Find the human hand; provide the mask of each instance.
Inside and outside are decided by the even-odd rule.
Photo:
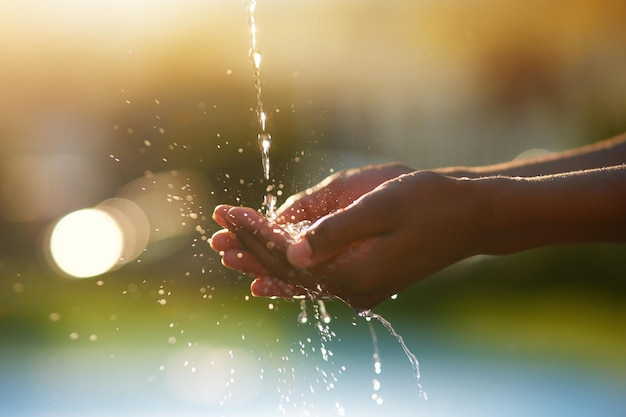
[[[430,172],[416,172],[395,178],[362,195],[346,206],[321,218],[306,231],[302,239],[295,242],[274,225],[268,225],[264,232],[256,232],[260,215],[253,210],[242,208],[230,208],[215,217],[228,218],[231,229],[245,230],[247,234],[236,234],[254,240],[253,246],[231,237],[231,247],[248,248],[244,257],[232,259],[225,253],[224,264],[249,273],[267,276],[259,283],[269,283],[268,288],[256,287],[257,295],[288,296],[293,289],[298,289],[300,295],[306,293],[305,288],[315,294],[338,296],[356,309],[367,309],[448,265],[478,252],[482,240],[484,207],[480,195],[468,187],[473,181],[452,179]],[[315,207],[313,199],[303,206],[298,206],[301,199],[296,197],[281,213],[292,213],[296,221],[305,213],[315,220],[315,212],[304,210]],[[322,197],[317,203],[325,202],[330,205],[339,198],[330,191],[320,192],[325,188],[317,188],[308,197]],[[267,245],[270,240],[273,253],[268,254]],[[280,279],[282,287],[273,289]],[[229,247],[221,242],[217,247]]]
[[[213,219],[224,228],[213,235],[210,240],[211,247],[221,255],[223,266],[254,276],[255,279],[251,285],[251,291],[254,296],[278,297],[289,298],[305,295],[305,289],[297,285],[291,284],[284,279],[295,274],[285,257],[286,248],[291,237],[283,228],[259,214],[256,210],[246,207],[238,207],[227,205],[219,205],[214,210]]]
[[[303,237],[288,246],[285,256],[294,267],[314,271],[322,266],[325,270],[319,280],[340,287],[333,290],[355,308],[368,308],[459,260],[482,252],[488,228],[488,204],[477,186],[480,181],[452,178],[426,171],[420,171],[400,176],[384,183],[345,208],[322,218],[308,228]]]
[[[299,286],[289,284],[275,277],[286,275],[286,268],[293,269],[290,264],[283,265],[280,271],[275,270],[278,265],[286,263],[285,251],[288,240],[292,240],[288,233],[273,233],[268,230],[266,234],[275,238],[272,242],[273,256],[267,251],[260,251],[259,245],[268,244],[267,240],[258,244],[236,223],[235,219],[250,221],[250,226],[256,234],[260,233],[254,227],[269,226],[267,220],[251,209],[238,208],[226,205],[220,205],[214,210],[213,218],[224,228],[213,235],[210,242],[212,248],[222,255],[222,263],[228,267],[257,277],[250,288],[254,296],[272,296],[290,298],[303,295],[305,291]],[[318,185],[291,197],[277,211],[277,216],[274,226],[289,226],[305,221],[309,223],[347,206],[359,197],[387,180],[412,171],[409,167],[399,164],[383,164],[363,167],[358,169],[342,171],[332,175]],[[269,273],[270,265],[274,268],[274,276]],[[234,219],[230,219],[228,214],[231,209]],[[249,248],[252,244],[256,251]]]
[[[254,295],[291,297],[296,295],[335,296],[344,300],[356,309],[366,309],[452,263],[479,253],[497,255],[507,254],[542,246],[568,243],[623,242],[626,233],[623,226],[625,208],[623,196],[625,176],[623,153],[626,135],[611,141],[548,157],[481,168],[445,168],[430,172],[413,172],[400,165],[375,166],[336,174],[312,189],[292,197],[279,210],[275,223],[269,223],[252,209],[218,206],[213,217],[226,229],[216,233],[211,240],[212,247],[223,255],[223,265],[257,276],[251,288]],[[289,222],[313,221],[300,240],[291,238],[282,227]],[[561,169],[574,169],[570,172],[554,172]]]

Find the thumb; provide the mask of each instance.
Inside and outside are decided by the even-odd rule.
[[[286,250],[287,260],[294,266],[298,268],[309,268],[336,256],[351,244],[360,240],[377,235],[386,231],[389,227],[386,216],[380,211],[381,207],[375,201],[368,201],[365,205],[362,198],[344,209],[328,215],[320,219],[307,230],[301,239],[289,245]]]

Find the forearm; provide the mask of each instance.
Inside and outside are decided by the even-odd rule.
[[[485,231],[482,254],[506,254],[542,246],[575,243],[626,242],[626,164],[615,167],[528,178],[516,177],[496,177],[471,180],[477,184],[488,208],[485,212]]]
[[[626,163],[626,132],[613,138],[572,150],[556,153],[534,158],[512,161],[499,164],[477,167],[451,167],[434,170],[444,175],[459,177],[463,176],[473,178],[499,175],[529,177],[613,166]]]

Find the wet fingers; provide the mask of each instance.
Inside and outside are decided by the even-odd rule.
[[[246,250],[236,249],[231,249],[223,252],[222,260],[222,264],[227,267],[244,273],[256,276],[264,276],[270,273],[266,267],[260,262],[259,262],[255,256]]]
[[[305,290],[297,286],[276,278],[270,277],[259,277],[254,280],[251,285],[251,292],[253,296],[260,297],[276,297],[289,298],[298,297],[306,295]]]
[[[225,251],[231,249],[243,249],[244,245],[239,241],[236,234],[227,229],[223,229],[213,234],[209,241],[210,247],[217,252]]]

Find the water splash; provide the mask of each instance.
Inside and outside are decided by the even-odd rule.
[[[325,304],[323,300],[316,300],[317,305],[314,308],[315,313],[315,317],[319,323],[329,324],[332,320],[326,309]],[[306,299],[300,299],[300,311],[297,318],[297,322],[301,324],[305,324],[308,322],[307,301]]]

